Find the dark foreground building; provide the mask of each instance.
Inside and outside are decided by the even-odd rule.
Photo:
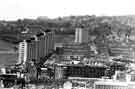
[[[93,78],[100,78],[105,75],[105,72],[106,68],[105,67],[93,66],[88,66],[76,65],[78,66],[74,65],[76,66],[73,65],[72,66],[68,66],[66,72],[68,73],[66,75],[70,77],[80,77]]]
[[[25,82],[24,78],[18,78],[17,75],[11,74],[0,74],[0,86],[1,88],[0,89],[3,88],[10,88],[14,86],[15,85],[22,85],[20,87],[24,88],[23,87],[25,86]]]
[[[69,77],[76,77],[91,78],[102,78],[100,77],[105,76],[106,67],[102,66],[94,66],[80,65],[64,65],[60,66],[56,66],[55,71],[56,69],[55,74],[55,78],[58,79],[65,79],[63,78],[67,79]]]

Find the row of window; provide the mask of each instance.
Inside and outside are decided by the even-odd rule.
[[[128,89],[128,86],[118,86],[114,85],[116,86],[110,85],[97,85],[96,84],[95,89]]]

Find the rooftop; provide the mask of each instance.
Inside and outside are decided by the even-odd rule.
[[[127,82],[123,82],[114,80],[102,80],[95,82],[95,85],[111,85],[124,86],[128,86],[128,83]]]
[[[52,31],[50,29],[46,29],[43,27],[39,25],[31,25],[33,26],[29,26],[25,27],[25,31],[23,31],[21,35],[23,39],[28,39],[32,37],[30,36],[37,35],[35,36],[39,36],[43,35],[44,32],[47,33]]]
[[[105,79],[95,82],[95,85],[110,85],[117,86],[115,85],[120,86],[128,86],[129,87],[131,85],[135,85],[135,82],[133,82],[121,81],[109,79]],[[134,88],[133,87],[133,89],[134,89]]]

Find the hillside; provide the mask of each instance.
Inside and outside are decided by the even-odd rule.
[[[17,46],[13,44],[2,40],[0,40],[0,51],[14,51],[16,49],[13,49]]]
[[[0,65],[4,65],[2,64],[8,65],[16,63],[18,58],[18,55],[15,51],[14,53],[15,49],[15,46],[17,46],[8,42],[6,42],[2,40],[0,40]],[[11,52],[13,53],[8,53]]]
[[[18,58],[18,54],[0,54],[0,65],[11,65],[17,63]]]
[[[135,16],[111,16],[113,17],[106,16],[102,16],[98,17],[93,15],[94,16],[90,16],[86,15],[87,16],[70,16],[61,18],[51,19],[44,19],[40,18],[36,19],[26,19],[14,21],[0,21],[0,51],[7,50],[5,51],[13,50],[17,50],[17,46],[20,41],[21,40],[23,39],[21,35],[21,32],[24,31],[27,26],[39,25],[45,28],[45,29],[49,29],[54,30],[56,35],[55,38],[55,42],[58,43],[65,42],[69,42],[74,41],[75,28],[80,27],[84,29],[88,29],[89,30],[89,34],[91,37],[94,36],[97,38],[93,40],[97,45],[102,43],[103,44],[108,44],[121,43],[126,41],[128,35],[128,38],[130,42],[135,41],[135,37],[133,33],[135,33]],[[0,64],[6,64],[11,63],[11,64],[17,61],[17,54],[0,54]]]
[[[112,17],[113,20],[121,22],[123,24],[130,25],[128,26],[135,27],[135,15],[129,15],[127,16],[116,16]]]

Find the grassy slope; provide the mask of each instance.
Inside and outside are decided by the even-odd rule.
[[[16,63],[18,55],[19,54],[12,54],[4,53],[0,53],[0,65],[4,65],[2,64],[8,65]],[[13,50],[13,44],[11,44],[7,42],[0,40],[0,51],[9,51]]]
[[[9,65],[13,64],[17,62],[17,56],[19,55],[15,54],[0,54],[0,65]]]
[[[13,50],[13,47],[14,45],[8,42],[6,42],[2,40],[0,40],[0,51],[4,51]]]

